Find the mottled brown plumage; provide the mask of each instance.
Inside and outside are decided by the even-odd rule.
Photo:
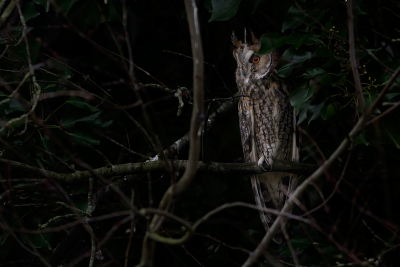
[[[263,55],[254,55],[260,48],[260,41],[252,34],[252,44],[242,43],[233,34],[232,41],[236,48],[232,54],[237,61],[236,80],[240,94],[245,96],[240,98],[239,105],[239,119],[244,156],[246,162],[257,162],[260,166],[265,161],[273,165],[273,159],[277,159],[298,161],[298,152],[294,130],[296,125],[294,112],[289,100],[291,90],[285,80],[276,75],[275,67],[277,60],[277,53],[273,52]],[[297,175],[286,173],[267,172],[259,175],[252,175],[251,180],[257,206],[261,208],[273,208],[281,211],[285,201],[297,185]],[[260,211],[260,217],[267,231],[277,216],[264,211]],[[274,240],[281,244],[281,236],[275,236]]]

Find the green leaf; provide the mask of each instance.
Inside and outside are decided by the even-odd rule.
[[[389,101],[396,97],[400,95],[400,92],[395,92],[397,93],[389,93],[384,96],[384,101]]]
[[[259,6],[265,2],[265,0],[247,0],[247,5],[248,5],[250,9],[252,14],[257,10]]]
[[[101,113],[101,111],[98,112],[88,116],[83,117],[75,116],[78,115],[73,113],[71,114],[64,114],[64,115],[60,120],[60,122],[63,128],[67,129],[71,128],[78,122],[83,122],[94,123]]]
[[[70,10],[73,5],[80,0],[55,0],[55,5],[53,5],[53,9],[54,8],[56,12],[62,12],[66,15]]]
[[[282,27],[282,32],[283,32],[288,29],[293,29],[300,25],[305,24],[307,27],[312,25],[318,21],[322,18],[325,12],[326,11],[315,7],[307,7],[303,4],[300,5],[301,9],[299,9],[297,5],[293,4],[286,13]]]
[[[342,107],[337,103],[335,102],[332,103],[327,106],[324,106],[321,111],[321,117],[325,120],[326,120],[332,117],[336,114],[336,112],[341,110]]]
[[[278,75],[279,76],[284,78],[289,76],[292,72],[294,68],[299,66],[303,63],[308,60],[312,57],[312,53],[307,51],[299,50],[295,50],[294,47],[289,47],[283,54],[277,67]]]
[[[400,148],[400,128],[398,125],[388,121],[389,120],[382,120],[379,124],[381,127],[383,131],[384,135],[386,135],[387,139],[391,141],[392,142],[386,142],[390,144],[391,144],[397,148]]]
[[[48,0],[33,0],[33,2],[44,7],[47,13],[49,11],[50,1]]]
[[[43,136],[42,136],[38,144],[38,146],[45,150],[49,152],[53,152],[52,140],[46,135],[45,135]],[[45,155],[44,154],[44,152],[40,150],[36,149],[35,150],[36,155],[41,156]]]
[[[324,105],[324,102],[314,105],[310,105],[307,111],[307,117],[309,118],[308,120],[308,124],[312,121],[318,118],[321,114],[322,109]]]
[[[96,27],[100,24],[105,21],[104,16],[102,16],[102,10],[101,10],[97,0],[87,0],[83,3],[85,3],[83,10],[82,9],[83,14],[87,14],[84,18],[84,20],[87,24],[96,26]]]
[[[312,33],[306,34],[299,33],[295,32],[296,33],[293,33],[287,38],[286,43],[288,44],[292,44],[297,49],[307,41],[312,35]]]
[[[363,132],[359,134],[355,139],[354,143],[354,147],[360,144],[363,144],[367,146],[369,145],[369,143],[366,139],[365,136],[365,132]],[[351,146],[348,148],[351,149]]]
[[[308,69],[303,75],[304,78],[308,78],[310,79],[317,75],[321,74],[325,74],[327,72],[324,69],[320,68],[316,68],[312,69]]]
[[[33,18],[37,17],[40,13],[36,10],[35,5],[35,4],[31,2],[27,2],[23,7],[23,11],[22,9],[23,16],[26,22]]]
[[[392,61],[392,57],[388,55],[386,51],[381,49],[374,55],[381,61],[384,62],[388,62]]]
[[[356,12],[356,14],[359,15],[366,15],[369,14],[365,12],[359,7],[361,6],[357,5],[355,6]]]
[[[51,236],[50,232],[46,234],[22,234],[20,235],[22,240],[25,244],[29,244],[30,243],[32,244],[34,248],[39,248],[46,247],[50,250],[52,250],[51,244],[49,243]],[[27,240],[28,238],[30,242],[28,242]]]
[[[363,93],[364,98],[365,102],[367,108],[368,107],[373,103],[376,98],[378,94],[378,89],[376,88],[370,91],[364,92]],[[374,113],[378,114],[381,113],[378,108]]]
[[[299,119],[297,123],[297,125],[300,125],[308,116],[307,112],[309,108],[311,100],[309,100],[305,102],[300,106],[299,111]]]
[[[80,108],[93,112],[98,111],[98,109],[93,106],[85,101],[84,99],[76,97],[72,98],[71,98],[65,102],[68,103],[77,107]]]
[[[44,87],[42,87],[42,90],[47,93],[50,92],[65,91],[67,90],[66,87],[65,87],[61,85],[55,84],[51,84],[49,85],[48,85]]]
[[[322,78],[320,82],[321,84],[321,86],[330,85],[335,86],[342,83],[344,81],[345,77],[345,75],[343,74],[337,75],[330,73],[326,73]]]
[[[210,19],[209,22],[216,21],[224,21],[228,20],[234,16],[237,13],[241,0],[212,0],[212,14]]]
[[[73,141],[78,145],[86,146],[85,145],[85,143],[91,145],[99,145],[100,143],[99,139],[92,134],[86,131],[75,131],[72,133],[70,133],[70,135]]]
[[[6,115],[16,111],[25,111],[25,109],[21,103],[15,98],[10,98],[10,101],[8,102],[8,107],[5,107],[4,111]],[[6,106],[7,104],[4,104],[4,106]]]
[[[101,117],[99,117],[99,118],[95,120],[94,125],[100,127],[104,128],[107,127],[111,126],[113,123],[113,119],[111,119],[107,120]]]
[[[306,43],[304,44],[309,45],[316,45],[323,44],[323,41],[316,37],[317,36],[312,36],[304,42]]]
[[[286,42],[287,36],[284,35],[280,33],[269,33],[265,34],[260,37],[261,45],[260,50],[254,54],[258,55],[262,55],[274,51],[285,44],[286,44]]]
[[[122,21],[122,7],[121,2],[117,1],[109,1],[104,7],[104,11],[107,18],[107,21],[121,23]],[[118,3],[118,7],[117,5]]]
[[[308,238],[294,238],[290,240],[290,241],[292,245],[294,250],[295,250],[296,254],[300,254],[308,247],[312,245]],[[291,257],[291,253],[288,245],[286,242],[283,246],[281,254],[286,256]]]
[[[311,98],[314,92],[314,88],[313,87],[305,86],[301,86],[292,93],[290,97],[290,102],[292,106],[296,108],[296,111],[298,111],[300,107],[303,103]]]

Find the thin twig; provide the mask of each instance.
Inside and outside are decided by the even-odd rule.
[[[353,4],[353,0],[348,0],[347,5],[348,20],[349,40],[349,49],[350,59],[353,77],[355,84],[356,93],[358,102],[358,104],[361,110],[364,111],[365,106],[365,102],[362,91],[362,87],[358,71],[358,67],[355,48],[355,35],[354,33],[355,29],[354,25]]]
[[[139,153],[132,150],[128,148],[111,138],[99,132],[95,131],[95,133],[105,138],[119,146],[127,150],[133,154],[146,158],[150,159],[150,157]]]
[[[76,169],[67,163],[59,157],[52,153],[40,147],[36,146],[35,147],[35,148],[40,150],[47,154],[56,159],[62,164],[67,167],[67,168],[73,172],[76,172]]]
[[[103,157],[104,161],[105,162],[107,167],[111,167],[112,165],[112,164],[108,159],[103,153],[92,146],[88,144],[85,142],[82,143],[84,144],[95,151],[96,152]]]
[[[127,247],[125,254],[125,267],[127,267],[128,266],[129,252],[133,237],[134,233],[134,228],[135,224],[133,219],[132,218],[131,223],[129,239]],[[134,205],[134,200],[135,192],[133,188],[131,190],[131,205]],[[132,215],[133,217],[133,212]]]

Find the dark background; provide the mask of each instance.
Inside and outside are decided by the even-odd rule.
[[[399,188],[400,132],[397,113],[393,112],[378,123],[366,129],[331,168],[340,173],[348,159],[347,169],[364,174],[344,176],[337,188],[338,175],[325,175],[315,186],[309,188],[301,203],[308,209],[316,207],[334,191],[333,197],[310,217],[321,227],[323,233],[308,225],[291,220],[286,224],[299,264],[307,266],[330,266],[352,262],[351,254],[363,261],[371,258],[375,262],[381,254],[379,266],[394,266],[398,263]],[[123,1],[55,1],[46,12],[46,1],[21,1],[25,17],[36,15],[27,21],[27,34],[36,77],[45,92],[72,90],[67,81],[71,81],[86,90],[121,106],[130,105],[138,100],[127,71],[128,50],[122,20]],[[135,83],[141,83],[138,92],[149,118],[149,123],[144,119],[142,107],[137,106],[126,111],[149,131],[158,137],[164,149],[188,132],[192,107],[190,94],[193,86],[190,36],[183,1],[140,0],[126,2],[128,34],[133,56]],[[34,113],[45,122],[41,126],[30,119],[26,129],[24,123],[9,128],[1,137],[2,158],[62,173],[71,173],[59,160],[41,151],[38,146],[79,169],[106,167],[104,156],[113,164],[143,161],[147,159],[131,153],[102,136],[106,136],[135,151],[150,157],[156,154],[140,131],[123,112],[93,100],[59,97],[40,102]],[[342,1],[307,1],[298,1],[305,13],[317,18],[318,23],[305,19],[297,26],[288,29],[281,34],[287,36],[298,33],[302,36],[310,33],[323,43],[303,43],[298,50],[311,52],[312,58],[298,65],[289,78],[301,90],[311,90],[311,98],[296,103],[301,122],[300,142],[302,162],[318,165],[334,151],[352,128],[359,117],[354,98],[354,83],[348,60],[347,5]],[[24,235],[19,229],[36,229],[51,218],[72,213],[54,202],[61,201],[82,209],[87,205],[87,181],[73,185],[61,185],[47,179],[44,184],[14,191],[1,206],[2,231],[0,238],[0,266],[41,266],[42,262],[23,247],[34,248],[52,265],[72,262],[90,249],[90,235],[79,226],[45,235]],[[232,56],[232,31],[243,41],[245,28],[260,36],[267,33],[281,33],[283,23],[297,20],[287,12],[296,3],[290,0],[274,1],[241,0],[237,12],[226,11],[226,20],[209,22],[218,1],[197,1],[205,65],[204,87],[205,99],[228,98],[237,92],[234,76],[236,64]],[[257,211],[238,207],[223,210],[203,224],[190,241],[179,247],[156,243],[154,266],[224,266],[241,265],[265,234]],[[364,96],[369,104],[376,96],[392,73],[371,57],[361,53],[368,48],[380,61],[393,70],[400,66],[399,53],[399,4],[395,1],[371,1],[355,2],[356,45]],[[198,174],[192,185],[174,205],[173,213],[191,223],[222,204],[239,201],[254,204],[249,177],[237,175]],[[244,161],[241,147],[237,111],[235,107],[217,117],[215,126],[204,132],[201,159],[205,161],[240,163]],[[90,223],[98,242],[115,226],[116,230],[96,255],[95,266],[123,266],[131,227],[129,223],[119,225],[120,217]],[[128,198],[134,188],[134,203],[138,208],[155,207],[172,181],[168,172],[135,176],[134,181],[121,188]],[[28,68],[25,45],[11,46],[1,61],[1,100],[5,99],[23,78]],[[116,194],[107,191],[107,185],[96,182],[97,197],[93,217],[128,209]],[[0,106],[2,123],[23,115],[31,98],[32,82],[21,86],[20,97]],[[139,264],[147,220],[135,216],[129,265]],[[20,37],[22,28],[16,8],[2,27],[1,51]],[[30,183],[11,181],[15,179],[41,177],[19,170],[10,171],[2,166],[2,192],[13,186]],[[286,242],[279,245],[271,244],[268,250],[283,266],[293,262]],[[179,101],[173,93],[145,86],[150,83],[164,85],[170,89],[186,88],[181,116],[177,116]],[[164,236],[180,237],[184,232],[179,224],[168,220],[162,226]],[[399,100],[398,85],[384,101],[390,104]],[[224,101],[220,100],[205,106],[212,114]],[[70,222],[75,218],[64,218],[52,223],[51,228]],[[324,69],[326,74],[311,76],[306,73],[315,68]],[[183,148],[175,159],[187,159],[187,148]],[[278,51],[283,54],[294,45],[287,42]],[[86,266],[90,260],[84,256],[77,266]],[[333,26],[341,31],[334,36],[328,32]],[[305,213],[297,206],[292,213],[300,215]],[[389,108],[388,104],[379,106],[380,113]],[[57,78],[44,72],[41,68],[57,74]],[[90,144],[104,155],[100,154],[85,144]],[[154,202],[149,204],[149,189]],[[114,182],[125,177],[114,177]]]

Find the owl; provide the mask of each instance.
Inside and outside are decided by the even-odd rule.
[[[252,44],[247,42],[245,33],[245,42],[240,42],[233,33],[232,41],[236,48],[232,53],[237,63],[236,76],[236,81],[240,95],[238,107],[242,146],[246,162],[257,162],[260,167],[265,162],[272,165],[274,159],[298,161],[299,156],[296,141],[296,117],[289,100],[291,91],[287,81],[277,76],[275,68],[278,60],[278,52],[273,52],[263,55],[254,55],[260,48],[261,43],[251,31]],[[252,175],[251,181],[256,203],[259,208],[270,208],[281,210],[286,200],[297,186],[297,175],[288,173],[276,172],[267,172],[262,174]],[[275,215],[260,210],[260,217],[267,231],[275,219]],[[281,235],[277,235],[273,238],[276,243],[282,243]]]

